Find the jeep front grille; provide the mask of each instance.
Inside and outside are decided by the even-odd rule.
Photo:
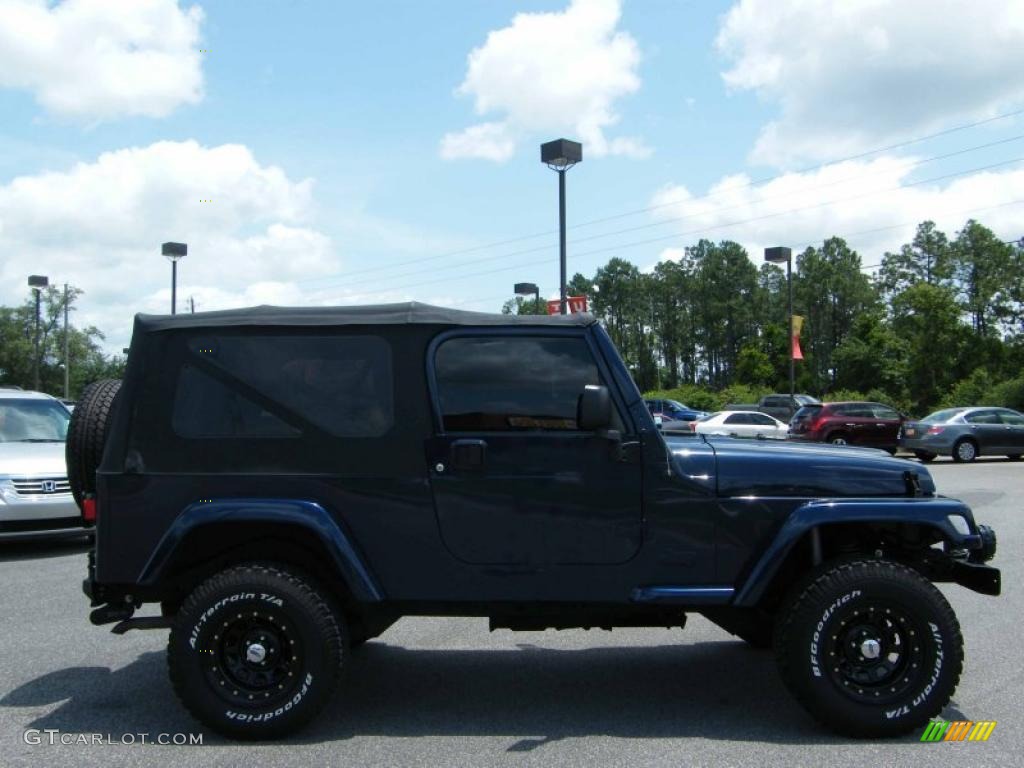
[[[17,495],[23,497],[45,496],[46,497],[70,493],[70,487],[67,477],[28,477],[24,478],[11,478],[11,482]]]

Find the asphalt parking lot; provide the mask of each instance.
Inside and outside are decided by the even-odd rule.
[[[1024,531],[1024,464],[991,459],[964,466],[940,459],[930,467],[941,493],[966,500],[980,521],[995,526],[1000,540],[995,564],[1003,569],[1003,597],[989,599],[954,585],[943,587],[960,618],[968,655],[958,692],[943,716],[950,720],[997,720],[989,742],[921,744],[916,735],[893,741],[856,741],[835,736],[817,726],[784,692],[769,652],[753,651],[698,616],[683,630],[489,632],[483,619],[404,619],[356,654],[340,693],[312,726],[286,742],[262,745],[232,743],[201,730],[176,702],[167,679],[164,652],[167,631],[134,631],[120,637],[87,622],[88,605],[79,588],[85,569],[85,547],[77,543],[0,545],[0,607],[0,765],[275,765],[556,765],[560,766],[649,765],[923,765],[1020,766],[1024,731],[1018,708],[1024,676],[1018,640],[1022,622],[1022,568],[1018,559]],[[114,743],[49,744],[46,728],[69,734],[110,734]],[[142,744],[140,733],[152,741],[160,734],[203,733],[202,746]],[[39,732],[39,744],[25,743],[29,728]],[[134,734],[135,744],[119,743]]]

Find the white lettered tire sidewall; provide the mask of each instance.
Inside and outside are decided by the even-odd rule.
[[[921,726],[941,712],[954,692],[962,670],[963,643],[956,617],[942,594],[928,581],[906,566],[882,561],[862,561],[843,564],[822,574],[789,604],[788,615],[782,616],[776,640],[776,655],[785,684],[809,713],[839,732],[858,737],[897,735]],[[838,626],[853,610],[870,608],[900,610],[914,631],[914,642],[919,643],[920,653],[912,681],[896,700],[875,704],[847,695],[827,666],[831,660],[830,640],[838,631]]]
[[[245,739],[271,739],[292,733],[321,711],[336,686],[344,655],[344,623],[308,582],[284,569],[267,566],[240,566],[213,576],[194,591],[177,614],[168,643],[169,674],[176,693],[195,718],[223,735]],[[241,702],[213,682],[224,678],[223,665],[218,649],[219,635],[226,623],[256,614],[287,628],[288,646],[296,658],[293,673],[281,683],[286,686],[268,702]]]

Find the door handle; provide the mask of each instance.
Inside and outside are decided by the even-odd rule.
[[[485,463],[487,443],[480,439],[460,439],[451,442],[449,453],[449,463],[452,468],[465,470],[482,469]]]

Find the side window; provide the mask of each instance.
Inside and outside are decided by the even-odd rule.
[[[1001,411],[1000,415],[1002,423],[1015,426],[1024,426],[1024,417],[1020,414],[1010,411]]]
[[[784,407],[788,398],[778,397],[767,397],[765,403],[766,407]]]
[[[230,389],[221,382],[186,363],[179,374],[172,415],[172,427],[179,436],[187,438],[296,437],[299,432],[249,399]]]
[[[899,420],[900,416],[898,412],[891,408],[881,405],[874,405],[872,407],[875,418],[887,420]]]
[[[724,424],[732,425],[743,424],[751,424],[750,417],[745,413],[736,413],[729,416],[725,419]]]
[[[965,417],[966,421],[971,424],[998,424],[1002,423],[997,412],[989,410],[990,411],[980,411],[972,413]]]
[[[581,338],[516,336],[458,337],[444,341],[437,350],[434,364],[444,430],[450,432],[507,431],[571,431],[577,429],[577,401],[587,384],[603,384],[595,361],[585,340]]]
[[[776,423],[771,417],[765,414],[752,414],[750,418],[754,424],[759,425],[772,426]]]
[[[182,437],[280,437],[318,430],[339,437],[378,437],[389,431],[393,423],[393,381],[390,345],[381,337],[348,335],[315,336],[283,335],[229,335],[190,339],[188,347],[192,362],[184,366],[179,378],[172,421],[173,430]]]

